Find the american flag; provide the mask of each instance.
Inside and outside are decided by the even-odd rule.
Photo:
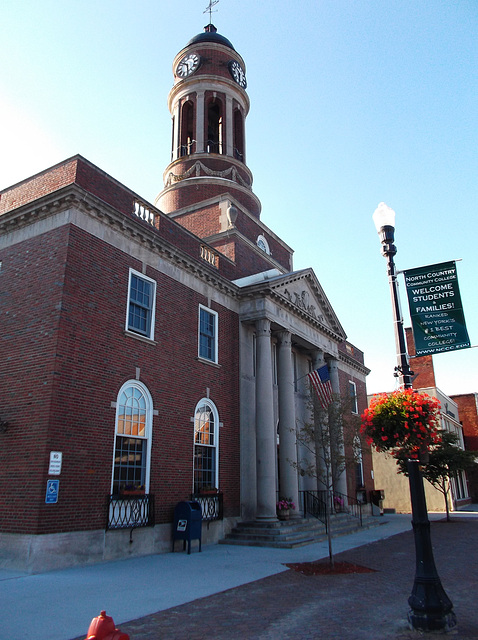
[[[316,392],[322,407],[326,409],[333,400],[330,376],[328,367],[326,364],[309,373],[308,376]]]

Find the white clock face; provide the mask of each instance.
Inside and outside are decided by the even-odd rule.
[[[176,75],[181,78],[186,78],[193,74],[198,68],[200,64],[201,60],[200,56],[195,53],[190,53],[185,56],[178,64],[176,68]]]
[[[240,64],[236,61],[231,61],[229,64],[229,69],[231,74],[233,78],[241,87],[245,89],[247,85],[245,73]]]

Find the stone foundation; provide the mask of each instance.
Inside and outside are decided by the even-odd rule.
[[[172,552],[172,523],[150,527],[140,528],[132,530],[128,529],[107,531],[103,530],[61,533],[42,535],[16,534],[0,533],[0,569],[22,571],[32,574],[71,567],[118,560],[126,558]],[[237,517],[202,524],[202,545],[215,544],[227,534],[237,523]],[[179,540],[174,548],[178,553],[183,551],[183,544]],[[196,539],[191,542],[191,552],[197,551],[198,543]]]

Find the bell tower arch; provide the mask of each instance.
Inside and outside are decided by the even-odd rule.
[[[172,137],[171,160],[163,175],[164,187],[156,199],[156,204],[164,213],[175,214],[227,193],[251,215],[259,219],[261,208],[260,202],[252,190],[253,176],[246,163],[245,121],[249,111],[245,64],[228,39],[218,33],[214,25],[208,24],[202,33],[194,37],[176,56],[173,62],[174,83],[168,98],[168,105],[172,118]]]

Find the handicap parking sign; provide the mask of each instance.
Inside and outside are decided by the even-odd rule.
[[[59,480],[55,479],[49,479],[47,482],[46,495],[45,500],[46,504],[56,504],[58,501],[59,484]]]

